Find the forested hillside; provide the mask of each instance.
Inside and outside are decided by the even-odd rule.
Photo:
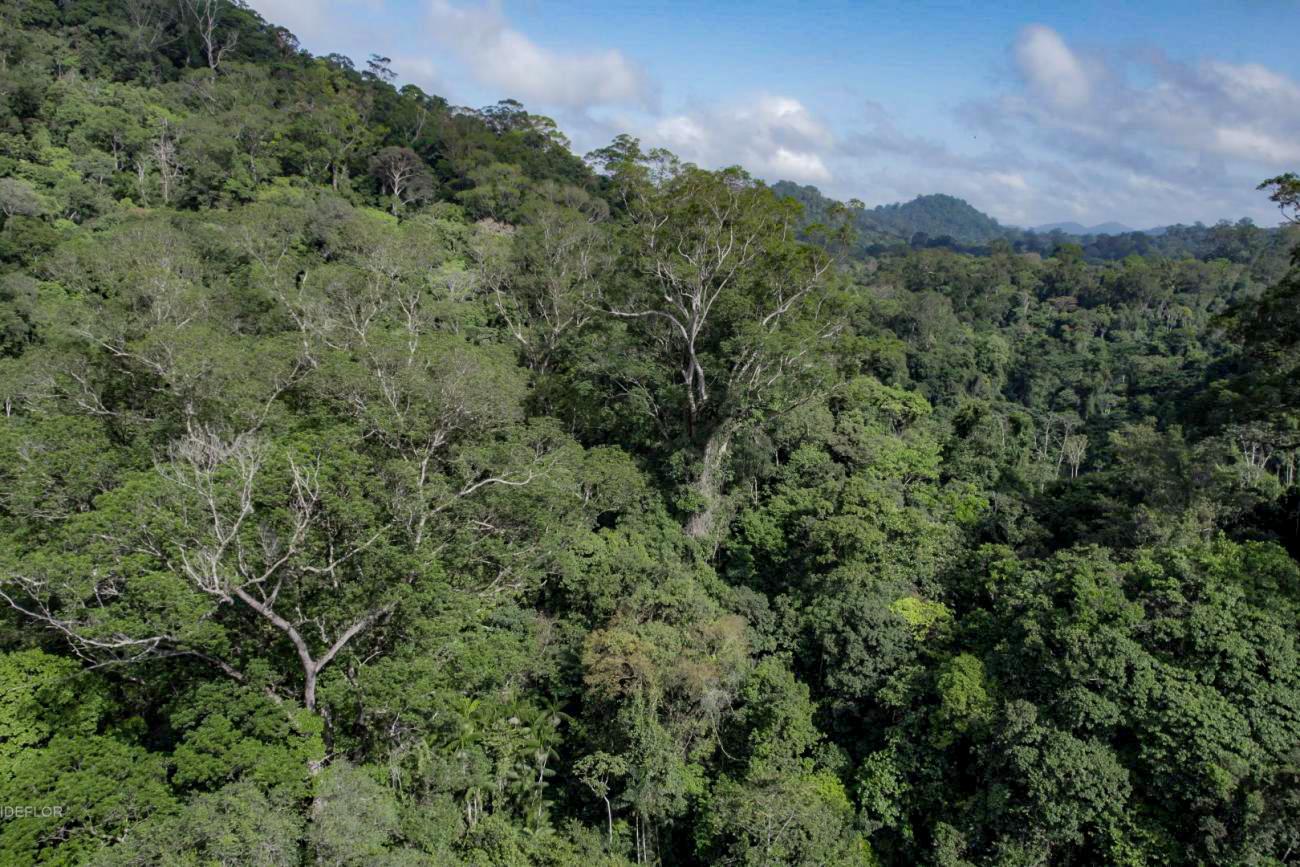
[[[1145,231],[1126,230],[1114,223],[1088,229],[1077,224],[1061,224],[1028,230],[1005,226],[960,199],[945,195],[925,195],[908,202],[871,208],[855,207],[849,212],[856,237],[848,251],[858,259],[898,252],[903,245],[918,249],[945,249],[985,256],[1007,249],[1017,252],[1049,256],[1065,245],[1075,245],[1086,260],[1096,263],[1121,260],[1131,255],[1178,259],[1225,259],[1240,264],[1251,264],[1266,258],[1273,269],[1286,269],[1295,240],[1289,233],[1257,226],[1249,219],[1219,221],[1214,225],[1173,225]],[[780,181],[771,186],[777,195],[794,199],[802,206],[801,220],[805,224],[824,222],[832,212],[847,205],[824,196],[817,188]]]
[[[132,865],[1286,865],[1300,858],[1300,391],[1300,268],[1290,258],[1297,230],[1223,235],[1232,252],[1093,260],[1076,244],[1027,253],[999,241],[977,255],[921,244],[865,254],[852,209],[828,204],[812,215],[739,169],[708,172],[626,137],[580,159],[553,122],[510,100],[474,111],[395,83],[385,58],[310,57],[287,32],[225,0],[7,0],[0,12],[0,800],[0,863]],[[1284,175],[1267,188],[1294,218],[1300,181]]]
[[[1001,226],[998,222],[961,199],[943,194],[919,195],[910,202],[855,209],[853,223],[859,244],[883,247],[905,243],[923,246],[932,239],[946,239],[949,244],[979,245],[1016,235],[1017,231]],[[813,186],[800,186],[788,181],[779,181],[771,186],[778,196],[793,198],[803,206],[806,220],[819,220],[835,203]]]

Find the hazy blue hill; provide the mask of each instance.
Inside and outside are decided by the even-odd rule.
[[[919,233],[929,239],[950,238],[960,244],[982,244],[1008,235],[1008,229],[960,198],[944,194],[921,195],[909,202],[884,205],[862,211],[857,219],[861,243],[869,245],[909,242]],[[792,197],[803,204],[809,223],[822,220],[833,201],[812,185],[801,185],[788,181],[779,181],[771,188],[780,195]]]
[[[827,218],[828,210],[835,200],[825,196],[817,187],[810,185],[800,185],[790,181],[780,181],[772,185],[773,191],[781,196],[793,198],[804,206],[804,216],[807,223],[824,222]],[[908,242],[912,232],[904,232],[884,225],[872,218],[872,211],[865,211],[859,214],[856,227],[859,235],[858,241],[864,245],[895,244]]]
[[[1073,221],[1061,222],[1044,224],[1032,227],[1031,230],[1038,233],[1049,233],[1055,231],[1059,231],[1067,234],[1078,235],[1086,234],[1089,230],[1081,224]]]
[[[1261,228],[1246,220],[1205,225],[1177,225],[1135,230],[1113,221],[1088,227],[1076,222],[1053,223],[1028,229],[1003,225],[958,197],[943,194],[919,196],[911,201],[865,209],[857,214],[858,256],[877,255],[893,247],[941,247],[988,254],[992,241],[1006,240],[1018,251],[1050,255],[1061,243],[1077,243],[1088,261],[1119,261],[1130,255],[1157,256],[1178,259],[1223,259],[1240,263],[1252,263],[1271,249],[1290,248],[1295,239],[1275,228]],[[833,201],[813,186],[782,181],[771,186],[777,194],[792,197],[803,204],[807,223],[825,221]]]
[[[1136,230],[1117,222],[1107,222],[1088,227],[1076,222],[1070,221],[1038,225],[1031,230],[1040,233],[1049,233],[1053,231],[1059,231],[1073,235],[1100,235],[1104,234],[1113,235],[1130,233]]]
[[[931,238],[950,237],[961,244],[977,244],[1007,236],[1007,228],[962,199],[944,194],[921,195],[909,202],[879,206],[864,213],[875,222],[909,238],[916,233],[923,233]]]

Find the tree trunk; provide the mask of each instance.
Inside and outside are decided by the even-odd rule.
[[[316,694],[317,670],[314,664],[308,662],[304,667],[304,707],[309,710],[314,711],[316,708]]]
[[[607,809],[607,847],[611,852],[613,847],[612,832],[612,806],[608,796],[602,796]]]
[[[723,499],[722,490],[726,459],[734,432],[734,426],[725,421],[711,433],[706,443],[699,469],[691,488],[697,496],[700,504],[696,511],[686,520],[685,531],[690,538],[703,539],[710,537],[714,533]]]

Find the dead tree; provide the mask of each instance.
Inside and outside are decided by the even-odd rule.
[[[239,33],[234,29],[221,29],[224,15],[230,6],[229,0],[179,0],[180,12],[183,20],[192,28],[200,43],[208,66],[213,73],[217,72],[225,55],[237,46]]]

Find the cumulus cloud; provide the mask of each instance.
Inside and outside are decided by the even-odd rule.
[[[502,96],[571,109],[610,105],[653,107],[656,89],[644,71],[617,50],[563,53],[547,49],[510,26],[497,4],[478,6],[455,5],[447,0],[432,0],[428,21],[434,38],[454,52],[480,83],[499,90]]]
[[[1014,37],[1009,47],[1014,75],[994,97],[964,106],[955,117],[975,135],[933,138],[917,135],[879,104],[867,104],[856,123],[847,114],[833,127],[793,96],[768,94],[729,104],[698,106],[630,127],[651,145],[665,145],[685,158],[710,167],[737,163],[767,179],[812,183],[841,198],[856,196],[871,204],[910,199],[918,194],[942,192],[958,195],[1010,225],[1032,225],[1066,219],[1092,223],[1115,219],[1142,228],[1170,223],[1247,216],[1271,223],[1274,213],[1254,188],[1260,179],[1300,164],[1300,84],[1264,66],[1211,60],[1179,64],[1156,51],[1109,53],[1072,45],[1049,27],[1031,24]]]
[[[1015,57],[1026,87],[1023,93],[1004,97],[999,107],[1004,115],[1056,135],[1054,140],[1072,142],[1072,149],[1084,156],[1120,161],[1147,171],[1197,160],[1205,154],[1273,166],[1296,158],[1300,136],[1300,84],[1257,64],[1238,65],[1212,60],[1195,65],[1180,64],[1158,55],[1107,64],[1096,58],[1089,69],[1056,33],[1043,26],[1026,27],[1015,45]]]
[[[1023,29],[1014,46],[1016,60],[1025,77],[1037,91],[1054,104],[1064,109],[1074,109],[1088,102],[1091,89],[1090,81],[1077,57],[1055,31],[1043,25],[1033,25]]]
[[[825,183],[833,178],[826,158],[836,142],[828,127],[799,101],[790,97],[767,94],[733,104],[699,107],[689,112],[663,117],[642,134],[653,145],[665,146],[687,160],[711,167],[738,164],[758,175],[772,180],[785,179],[808,183]]]
[[[1300,159],[1300,83],[1260,64],[1239,64],[1210,59],[1194,63],[1176,61],[1155,50],[1126,53],[1079,49],[1045,25],[1024,27],[1011,47],[1017,84],[996,98],[964,107],[963,120],[994,141],[1016,141],[1018,148],[1032,155],[1033,166],[1007,164],[1007,170],[1023,172],[1044,195],[1032,214],[1045,218],[1057,191],[1048,184],[1069,180],[1089,185],[1073,216],[1088,219],[1118,219],[1139,223],[1231,217],[1246,214],[1268,221],[1273,216],[1253,188],[1260,178],[1293,168]]]
[[[1230,156],[1262,163],[1281,164],[1300,160],[1300,145],[1295,142],[1283,140],[1269,133],[1258,129],[1231,127],[1220,127],[1213,130],[1212,146],[1217,152]]]

